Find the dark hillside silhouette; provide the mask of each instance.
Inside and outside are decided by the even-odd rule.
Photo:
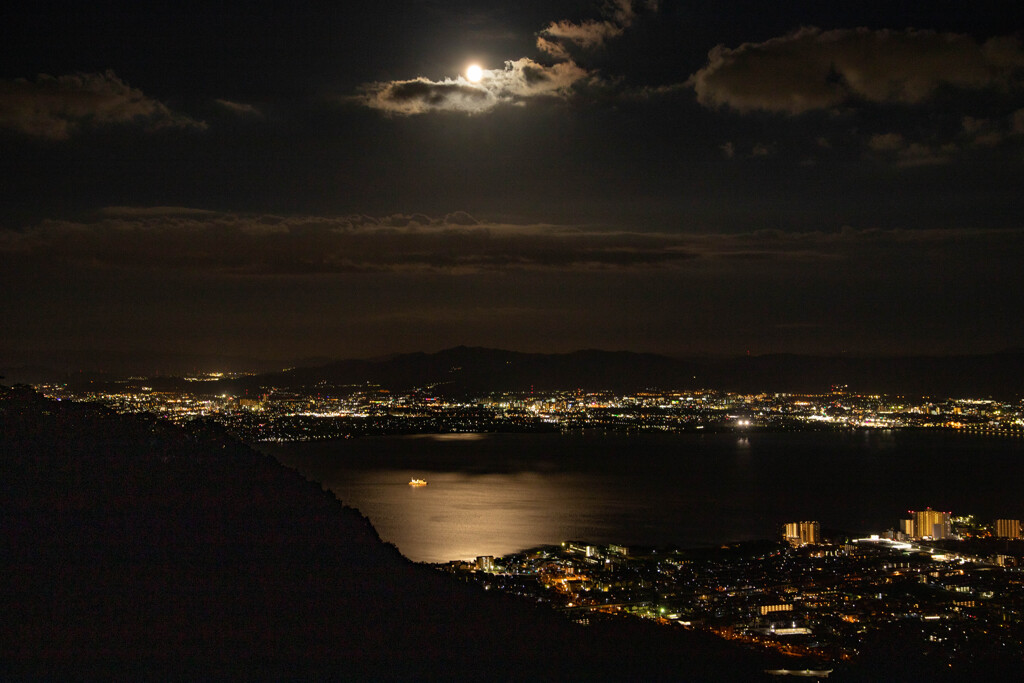
[[[295,472],[231,439],[213,425],[189,431],[147,417],[118,415],[91,405],[46,400],[26,388],[0,389],[0,499],[3,626],[0,647],[2,678],[37,678],[354,679],[657,679],[736,680],[763,676],[761,658],[717,639],[649,623],[625,621],[582,628],[544,609],[487,592],[410,561],[380,539],[365,518]]]

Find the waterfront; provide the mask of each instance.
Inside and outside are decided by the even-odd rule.
[[[699,545],[773,537],[779,524],[798,519],[819,519],[823,527],[859,533],[884,531],[909,508],[930,507],[987,518],[1024,516],[1018,485],[1024,472],[1022,440],[916,430],[851,430],[836,432],[739,432],[712,434],[474,434],[368,438],[326,442],[260,444],[260,448],[324,486],[368,516],[384,540],[394,543],[404,555],[418,561],[439,562],[488,554],[500,555],[540,544],[580,538],[599,543]],[[406,483],[413,477],[424,477],[430,485],[414,489]]]

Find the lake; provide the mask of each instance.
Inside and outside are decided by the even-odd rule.
[[[557,434],[473,434],[378,437],[326,442],[263,443],[258,447],[333,491],[343,501],[367,515],[385,541],[393,542],[405,556],[417,561],[436,562],[503,554],[538,545],[574,540],[621,544],[690,546],[775,537],[781,524],[804,519],[819,520],[824,528],[864,533],[889,529],[910,509],[936,508],[981,518],[1024,518],[1024,440],[1009,438],[969,436],[934,430],[858,430],[838,432],[775,432],[629,435],[592,432]],[[414,477],[428,480],[428,486],[412,487],[407,484]]]

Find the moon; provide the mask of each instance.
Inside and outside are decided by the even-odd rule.
[[[478,64],[471,64],[466,71],[466,76],[468,80],[475,83],[481,81],[483,77],[483,70]]]

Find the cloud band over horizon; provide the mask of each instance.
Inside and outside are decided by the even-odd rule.
[[[881,257],[916,259],[925,254],[943,253],[952,260],[963,247],[999,243],[1004,254],[1018,252],[1024,244],[1024,230],[894,230],[842,228],[829,231],[795,232],[768,230],[740,233],[630,231],[566,225],[516,225],[480,221],[462,210],[438,218],[420,214],[397,214],[383,217],[357,216],[331,217],[233,214],[178,207],[108,207],[92,222],[48,220],[26,230],[0,232],[0,252],[8,259],[39,259],[99,267],[139,267],[260,275],[383,272],[430,272],[462,274],[509,270],[556,270],[579,271],[672,269],[712,263],[818,264],[868,261]]]

